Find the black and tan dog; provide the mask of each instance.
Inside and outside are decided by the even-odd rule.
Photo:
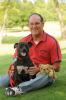
[[[31,76],[27,73],[24,72],[26,71],[22,68],[27,66],[29,70],[29,67],[35,66],[34,65],[31,60],[28,53],[29,52],[29,48],[33,45],[32,44],[31,42],[19,42],[21,43],[16,43],[14,46],[15,49],[16,47],[18,54],[17,59],[14,63],[14,70],[13,79],[15,83],[15,85],[16,87],[19,83],[30,80],[31,77],[32,79],[36,77],[36,75]]]

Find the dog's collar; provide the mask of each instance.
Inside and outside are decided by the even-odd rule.
[[[22,61],[24,60],[22,58],[18,56],[17,59],[21,60]]]

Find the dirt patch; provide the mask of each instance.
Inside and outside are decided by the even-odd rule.
[[[0,44],[0,55],[9,54],[13,54],[14,52],[13,44]]]

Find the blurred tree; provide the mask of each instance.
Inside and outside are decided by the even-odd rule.
[[[60,26],[61,28],[60,29],[61,29],[62,37],[61,38],[66,38],[66,24],[64,19],[64,14],[63,11],[61,10],[60,5],[59,3],[58,0],[53,0],[54,3],[55,9],[58,16],[58,18],[60,23]],[[66,5],[65,5],[66,6]],[[66,8],[66,7],[65,8]]]
[[[45,17],[46,7],[45,2],[42,0],[36,0],[34,4],[34,12],[39,13],[44,17]],[[47,16],[46,15],[46,17],[47,17]]]
[[[34,4],[34,8],[35,12],[39,13],[44,17],[46,21],[51,21],[58,20],[58,18],[53,6],[53,2],[50,0],[47,2],[46,2],[43,0],[36,0],[36,2]]]
[[[27,0],[23,0],[23,2],[15,2],[18,0],[5,0],[4,2],[0,2],[0,25],[2,30],[6,28],[20,27],[20,29],[27,25],[29,15],[34,12],[40,13],[45,19],[47,21],[58,21],[59,19],[61,27],[62,34],[63,32],[62,37],[65,37],[65,32],[64,32],[66,28],[65,29],[66,20],[66,16],[65,18],[66,14],[66,4],[61,4],[63,3],[59,4],[57,1],[59,0],[48,0],[48,2],[44,2],[44,0],[35,0],[35,2],[33,3]]]
[[[7,16],[8,10],[10,6],[9,7],[10,0],[7,0],[3,3],[2,4],[4,4],[3,11],[4,11],[3,20],[2,19],[3,22],[2,23],[1,30],[0,35],[1,33],[0,42],[1,44],[2,40],[5,28],[7,20]],[[1,5],[1,6],[2,6],[3,5]]]
[[[25,0],[21,3],[20,8],[20,24],[22,28],[25,26],[27,26],[28,22],[28,18],[30,14],[34,12],[34,5],[30,2],[29,2],[26,0]]]
[[[6,25],[4,26],[7,27],[11,28],[14,27],[21,27],[24,28],[22,27],[27,25],[28,16],[30,15],[30,12],[31,14],[34,10],[33,11],[34,7],[32,6],[34,6],[31,2],[27,2],[27,0],[23,1],[25,2],[14,2],[16,1],[10,2],[10,8],[8,10],[8,20]],[[3,2],[2,6],[4,7],[5,6]]]

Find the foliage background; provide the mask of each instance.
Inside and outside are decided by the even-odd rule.
[[[39,13],[43,16],[46,21],[58,21],[58,17],[56,12],[55,9],[54,3],[53,0],[48,0],[48,3],[44,2],[44,0],[35,0],[37,1],[33,4],[32,2],[25,0],[22,2],[17,2],[14,0],[13,1],[13,2],[8,1],[10,0],[5,0],[4,2],[0,2],[0,25],[2,28],[3,22],[3,20],[5,12],[7,9],[7,13],[5,14],[7,14],[6,23],[5,27],[7,28],[18,27],[18,26],[22,28],[27,25],[28,17],[31,13],[35,12]],[[64,19],[64,23],[66,24],[66,11],[65,13],[66,9],[66,4],[64,3],[59,3],[60,10],[62,11]]]

